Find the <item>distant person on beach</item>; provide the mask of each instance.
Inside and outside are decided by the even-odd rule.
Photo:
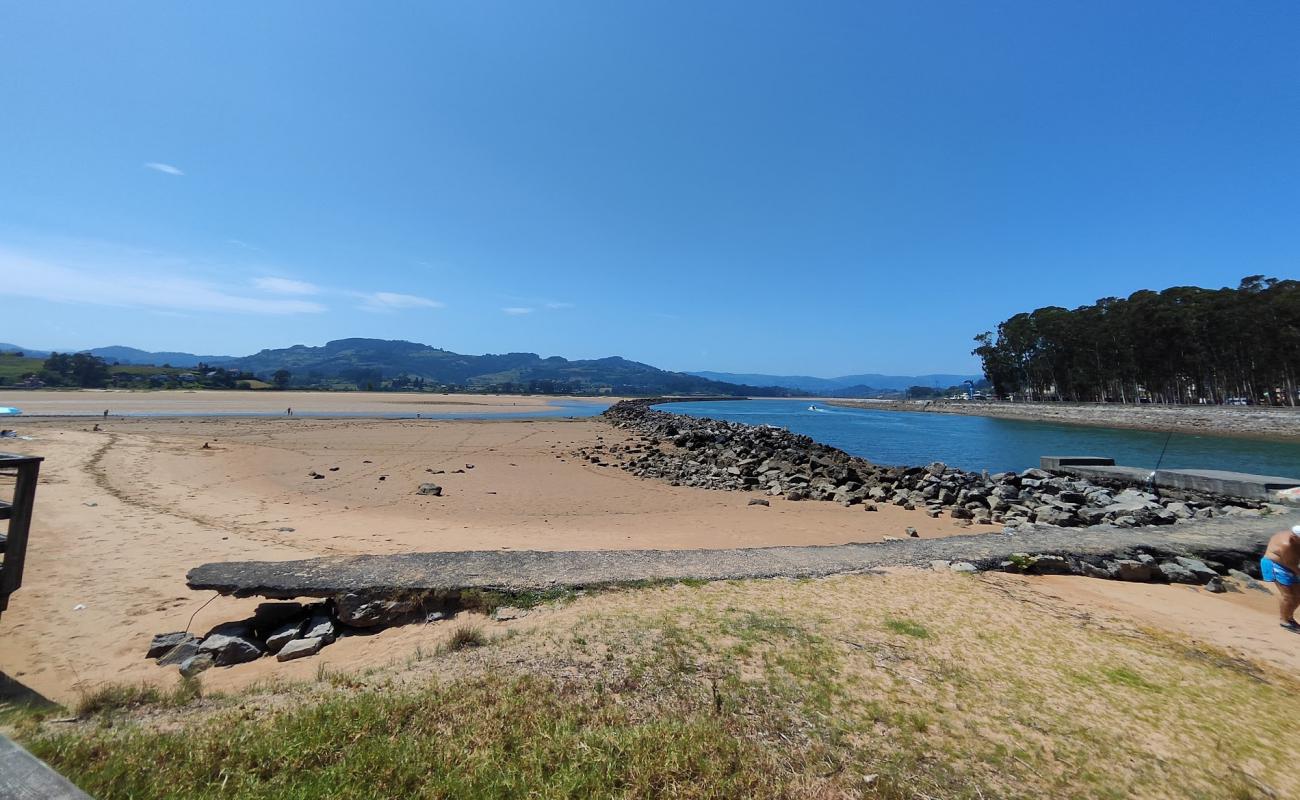
[[[106,420],[109,414],[109,410],[105,409],[103,412],[103,416]]]
[[[1300,525],[1296,525],[1289,530],[1277,533],[1270,538],[1264,556],[1261,561],[1261,576],[1264,581],[1270,581],[1276,584],[1280,593],[1279,601],[1280,625],[1290,631],[1300,633],[1300,624],[1294,619],[1294,613],[1300,605],[1300,584],[1296,575],[1300,570]]]
[[[288,416],[292,416],[293,412],[291,407],[286,409],[286,415]]]

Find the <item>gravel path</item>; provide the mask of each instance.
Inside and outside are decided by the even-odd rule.
[[[932,560],[969,561],[981,569],[993,569],[1014,552],[1107,558],[1141,551],[1157,556],[1188,555],[1208,558],[1235,566],[1258,557],[1269,534],[1300,522],[1300,511],[1260,518],[1226,518],[1154,528],[1126,529],[1107,527],[1039,530],[1011,535],[984,534],[938,539],[830,546],[703,550],[532,551],[468,551],[332,557],[286,562],[226,562],[205,564],[190,571],[187,577],[190,588],[240,596],[291,597],[326,597],[346,592],[452,591],[471,588],[519,591],[566,587],[585,587],[650,580],[685,579],[715,580],[770,577],[810,577],[896,566],[925,566]]]
[[[827,404],[863,409],[955,414],[1121,428],[1263,438],[1300,440],[1300,408],[1280,408],[1225,406],[1176,406],[1052,403],[1008,403],[988,402],[827,400]]]

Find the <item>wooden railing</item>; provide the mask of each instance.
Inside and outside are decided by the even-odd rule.
[[[0,497],[0,521],[6,521],[5,526],[0,526],[5,532],[0,538],[0,615],[7,608],[9,598],[21,585],[37,482],[42,457],[0,453],[0,475],[14,476],[12,496],[6,498]]]

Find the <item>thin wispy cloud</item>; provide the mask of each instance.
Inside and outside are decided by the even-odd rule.
[[[503,313],[513,316],[520,316],[533,313],[535,309],[528,307],[507,307],[502,309]]]
[[[277,294],[296,295],[313,295],[318,294],[322,291],[320,287],[310,283],[301,281],[276,277],[261,277],[253,279],[252,284],[257,288],[263,291]]]
[[[558,310],[574,308],[574,304],[569,302],[547,302],[545,305],[546,308],[552,310]]]
[[[375,292],[359,295],[363,301],[361,308],[365,310],[378,312],[426,308],[442,308],[446,305],[433,299],[413,295],[387,292]]]
[[[173,266],[150,271],[137,267],[96,266],[72,265],[0,250],[0,295],[33,299],[56,303],[148,309],[169,312],[212,312],[269,315],[313,314],[327,311],[326,307],[318,302],[298,299],[258,296],[205,280],[178,276]]]
[[[158,162],[147,162],[143,165],[149,169],[173,176],[184,176],[185,174],[181,169],[169,164]]]

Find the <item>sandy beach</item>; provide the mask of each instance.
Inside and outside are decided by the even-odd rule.
[[[1129,429],[1254,438],[1300,440],[1300,408],[1244,406],[1179,406],[1079,403],[1011,403],[997,402],[850,400],[829,398],[822,400],[827,404],[861,409],[951,414]]]
[[[107,681],[172,683],[175,674],[142,658],[155,633],[186,629],[199,632],[246,615],[257,602],[191,592],[184,574],[199,563],[226,560],[288,560],[322,555],[515,548],[540,550],[720,548],[869,542],[903,536],[910,525],[925,539],[980,531],[888,504],[871,514],[858,507],[770,499],[771,507],[749,506],[750,494],[670,486],[572,457],[575,449],[619,443],[625,434],[595,419],[467,420],[198,417],[14,420],[25,439],[4,441],[4,449],[45,456],[25,580],[0,623],[0,670],[47,697],[66,702]],[[1028,587],[1085,605],[1091,603],[1275,662],[1287,643],[1272,621],[1273,597],[1263,593],[1223,598],[1185,587],[1129,586],[1077,579],[1027,580]],[[440,626],[410,626],[339,640],[323,657],[332,667],[355,668],[387,664],[435,644],[446,632]],[[234,688],[270,677],[306,678],[318,668],[315,658],[284,664],[267,659],[235,668],[212,670],[203,679],[214,688]],[[122,409],[205,402],[233,412],[249,410],[238,397],[112,394],[113,406]],[[347,411],[413,406],[401,396],[308,395],[294,403]],[[473,398],[478,410],[512,410],[519,401],[543,410],[545,398]],[[69,395],[27,407],[93,408],[104,394]],[[442,498],[416,494],[424,481],[443,486]]]
[[[208,561],[250,559],[286,560],[320,555],[482,549],[708,548],[877,541],[915,527],[923,538],[970,532],[948,521],[886,505],[876,514],[827,503],[791,503],[773,497],[771,507],[748,507],[749,495],[669,486],[568,457],[573,448],[618,440],[620,433],[595,420],[457,421],[219,417],[111,419],[96,433],[90,420],[22,420],[23,440],[5,440],[5,449],[45,455],[24,584],[0,622],[0,669],[50,697],[67,700],[83,687],[107,680],[171,680],[172,675],[141,658],[152,634],[182,628],[211,595],[188,591],[183,577],[190,568]],[[220,598],[203,608],[189,628],[198,631],[245,614],[257,601]],[[244,683],[283,666],[300,672],[314,667],[268,661],[211,674],[211,683]],[[372,637],[343,640],[329,650],[332,662],[375,646]],[[429,480],[444,487],[443,497],[419,496],[415,488]],[[382,647],[368,651],[386,660],[394,655]]]
[[[589,404],[602,408],[619,398],[562,397],[533,395],[492,395],[383,392],[227,391],[201,390],[151,391],[112,390],[18,391],[0,389],[0,406],[20,407],[26,416],[101,416],[106,409],[110,416],[150,414],[200,415],[205,414],[283,414],[292,407],[295,416],[311,416],[315,414],[362,414],[385,415],[503,413],[561,409],[563,404]]]

